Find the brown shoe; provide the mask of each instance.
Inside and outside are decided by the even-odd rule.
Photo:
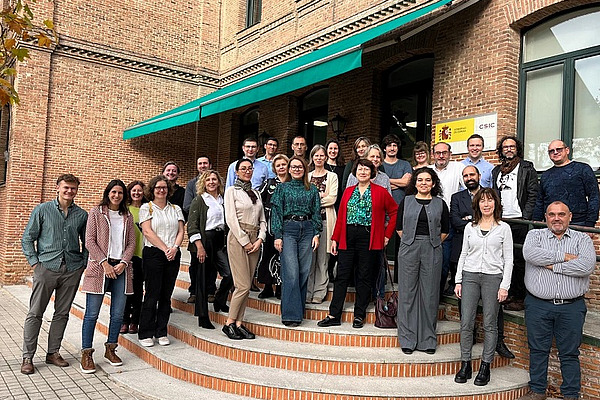
[[[518,399],[519,400],[546,400],[546,394],[544,393],[542,394],[534,392],[530,389],[527,394],[526,394]]]
[[[92,355],[95,350],[92,348],[88,348],[90,349],[82,349],[81,354],[81,358],[80,369],[83,373],[88,374],[94,373],[97,371],[96,370]]]
[[[193,294],[189,296],[186,302],[192,304],[194,304],[196,301],[196,295],[193,295]]]
[[[23,358],[21,369],[21,373],[29,375],[34,373],[34,367],[31,358]]]
[[[118,344],[114,343],[105,343],[105,352],[104,356],[109,362],[112,366],[121,366],[123,363],[121,359],[116,355],[116,347],[118,347]]]
[[[128,332],[128,324],[122,324],[119,332],[121,334],[127,334]]]
[[[137,334],[138,332],[138,326],[139,325],[131,323],[133,324],[129,324],[128,331],[131,334]]]
[[[69,366],[69,363],[63,359],[59,352],[56,352],[51,354],[47,354],[46,359],[46,364],[51,364],[55,365],[59,367],[65,367]]]

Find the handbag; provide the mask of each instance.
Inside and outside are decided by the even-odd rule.
[[[398,295],[394,288],[393,280],[387,263],[387,259],[384,254],[384,267],[388,274],[388,276],[392,285],[392,293],[388,299],[377,297],[375,305],[375,327],[389,329],[397,328],[396,320],[398,307]]]

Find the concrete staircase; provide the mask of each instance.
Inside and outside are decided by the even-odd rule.
[[[348,293],[342,327],[320,328],[315,323],[326,315],[329,302],[318,305],[307,305],[306,319],[298,328],[288,328],[280,323],[280,302],[275,299],[261,300],[252,292],[244,322],[258,337],[254,340],[231,341],[220,331],[227,314],[210,312],[211,319],[217,328],[213,331],[198,327],[197,318],[193,316],[193,305],[186,303],[188,282],[187,266],[182,265],[173,297],[169,333],[172,338],[172,345],[146,348],[139,345],[136,335],[121,335],[119,342],[121,346],[166,375],[184,382],[200,386],[199,390],[211,389],[215,393],[223,392],[223,398],[234,395],[260,399],[317,399],[321,400],[418,399],[511,400],[519,397],[527,391],[528,372],[520,368],[511,367],[507,360],[497,357],[492,365],[491,383],[483,387],[474,386],[471,379],[467,384],[455,384],[453,378],[460,366],[459,323],[445,320],[445,309],[440,307],[438,329],[438,351],[433,355],[417,352],[410,355],[403,354],[399,348],[395,329],[379,329],[374,327],[374,306],[369,306],[367,323],[363,329],[351,328],[353,293]],[[79,292],[71,313],[82,319],[85,296]],[[108,307],[103,307],[97,328],[103,335],[107,333],[108,319]],[[473,348],[474,368],[478,370],[482,345],[478,344]],[[127,363],[122,368],[127,370]]]

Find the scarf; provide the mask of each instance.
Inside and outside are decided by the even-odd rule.
[[[256,194],[252,189],[251,182],[244,182],[238,178],[237,178],[234,183],[233,187],[239,188],[246,192],[250,198],[252,202],[252,204],[256,204],[257,199],[257,195]]]
[[[515,156],[512,160],[504,159],[503,163],[501,164],[500,171],[502,175],[505,175],[513,171],[520,162],[521,158],[517,156]]]

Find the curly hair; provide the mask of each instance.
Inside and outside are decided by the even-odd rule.
[[[499,140],[496,151],[500,159],[504,160],[506,158],[503,154],[502,147],[505,141],[510,139],[511,140],[515,141],[517,149],[517,156],[522,159],[524,156],[523,144],[522,143],[516,136],[510,136],[506,135],[508,136],[504,136]]]
[[[414,171],[412,175],[411,180],[406,190],[406,195],[414,195],[418,193],[416,188],[416,184],[418,176],[424,173],[429,174],[432,180],[433,186],[431,190],[431,195],[435,197],[436,196],[442,196],[443,191],[442,190],[439,177],[436,172],[432,169],[428,167],[423,167]]]
[[[206,181],[211,174],[214,174],[217,178],[219,185],[217,190],[219,195],[223,195],[224,191],[224,183],[223,179],[219,173],[215,170],[209,169],[202,173],[198,179],[196,185],[196,194],[201,195],[206,192]]]

